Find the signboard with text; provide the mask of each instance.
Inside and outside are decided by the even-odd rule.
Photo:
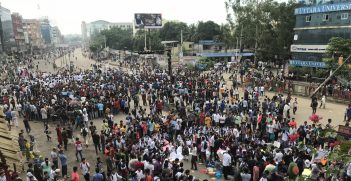
[[[162,28],[162,15],[160,14],[154,14],[140,13],[136,13],[134,16],[135,29],[136,28],[144,28],[148,29],[157,28]]]
[[[297,60],[289,60],[289,65],[293,66],[304,67],[308,67],[321,68],[325,68],[326,66],[325,62],[308,61]]]
[[[325,53],[326,51],[327,45],[291,45],[291,47],[290,51],[293,52],[312,53]]]
[[[295,9],[295,15],[307,14],[320,13],[329,12],[338,11],[342,11],[351,10],[351,2],[346,2],[348,3],[329,4],[317,5],[318,6],[303,7]]]

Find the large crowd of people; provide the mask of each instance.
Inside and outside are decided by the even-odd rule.
[[[195,169],[212,177],[248,181],[278,181],[286,178],[295,179],[300,176],[315,180],[351,180],[351,164],[345,163],[343,167],[346,171],[335,174],[326,174],[324,158],[339,142],[336,137],[326,142],[320,135],[323,129],[331,127],[331,119],[325,127],[318,123],[306,122],[302,125],[298,125],[294,118],[294,114],[299,114],[298,101],[289,94],[278,93],[271,97],[265,94],[271,87],[266,80],[274,80],[278,83],[284,81],[282,74],[264,73],[240,65],[203,72],[197,70],[175,69],[171,77],[163,70],[148,66],[142,62],[125,62],[120,64],[127,67],[100,69],[96,65],[93,70],[88,70],[73,74],[68,71],[61,71],[57,73],[40,73],[33,71],[17,72],[17,80],[0,85],[3,98],[2,115],[8,123],[9,130],[19,126],[19,120],[23,120],[24,128],[19,134],[18,141],[20,149],[27,159],[26,180],[70,180],[103,181],[108,180],[159,181],[176,180],[188,181],[201,180],[192,173]],[[49,155],[38,156],[36,144],[37,140],[32,136],[26,138],[26,133],[31,134],[32,130],[30,125],[33,120],[43,121],[43,129],[48,141],[58,142]],[[90,146],[94,147],[96,158],[87,155],[86,149]],[[346,110],[345,116],[347,123],[351,118],[351,104]],[[68,158],[67,153],[73,149],[77,158]],[[68,165],[68,159],[76,159],[79,164]],[[8,180],[20,180],[19,176],[15,178],[7,177]],[[224,78],[224,74],[230,74],[230,80]],[[311,154],[315,147],[319,155]],[[200,169],[198,164],[205,166],[206,170]]]

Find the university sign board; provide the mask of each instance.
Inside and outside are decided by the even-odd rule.
[[[321,13],[337,11],[342,11],[351,10],[351,2],[346,2],[348,3],[329,4],[319,5],[317,6],[303,7],[295,9],[295,10],[294,14],[297,15],[306,14]]]
[[[290,51],[292,52],[309,53],[325,53],[326,51],[327,45],[293,45],[295,44],[291,45],[291,47]]]
[[[289,65],[293,66],[304,67],[320,68],[325,68],[326,66],[325,62],[308,61],[296,60],[289,60]]]
[[[141,13],[136,13],[134,16],[135,29],[136,28],[143,28],[147,29],[158,28],[162,28],[162,15],[158,13],[159,14]]]

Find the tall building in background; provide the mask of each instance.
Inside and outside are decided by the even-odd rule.
[[[107,30],[112,28],[113,27],[117,27],[123,29],[129,29],[133,30],[133,23],[126,22],[122,22],[118,23],[119,22],[114,22],[114,23],[102,20],[99,20],[86,24],[86,27],[87,37],[91,37],[93,34],[101,32],[103,30]],[[82,30],[83,32],[83,27]]]
[[[52,44],[57,45],[57,44],[61,44],[62,42],[62,36],[60,31],[58,27],[56,26],[55,26],[51,28],[51,40]]]
[[[25,40],[24,35],[23,24],[22,20],[23,20],[22,16],[18,13],[13,13],[12,16],[12,22],[14,35],[16,47],[18,52],[24,52],[25,50]]]
[[[83,21],[81,25],[81,29],[82,37],[83,42],[87,42],[88,41],[87,36],[87,25],[85,21]]]
[[[25,42],[29,49],[30,48],[42,48],[43,44],[42,36],[41,31],[41,25],[39,21],[40,20],[32,19],[24,19],[23,22],[23,26],[24,32]]]
[[[2,47],[3,51],[8,52],[15,51],[16,47],[15,42],[13,27],[12,19],[10,10],[3,7],[0,7],[1,24],[1,28],[0,35]]]
[[[47,17],[46,17],[42,19],[40,19],[40,27],[43,40],[44,40],[44,44],[48,45],[51,44],[51,36],[52,38],[51,32],[52,32],[51,28],[52,28],[49,21]]]
[[[300,1],[301,7],[295,9],[296,23],[294,30],[294,36],[293,45],[291,45],[292,59],[289,64],[296,64],[296,66],[301,66],[322,67],[326,65],[321,60],[325,55],[327,44],[332,37],[340,37],[350,39],[351,37],[351,0],[332,0],[334,1],[324,0],[315,1],[309,0]]]

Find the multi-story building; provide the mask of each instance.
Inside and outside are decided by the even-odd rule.
[[[23,25],[25,41],[26,45],[30,46],[28,47],[31,48],[41,48],[43,45],[43,43],[41,31],[41,26],[39,21],[35,19],[24,19],[23,21]]]
[[[56,26],[55,26],[51,28],[51,38],[52,42],[51,40],[52,44],[54,44],[55,45],[63,43],[62,42],[62,36],[60,31],[58,27]]]
[[[17,51],[21,52],[25,51],[25,42],[23,26],[22,17],[19,13],[13,13],[12,16],[12,20],[14,36],[16,45]]]
[[[111,29],[113,27],[117,27],[123,29],[133,29],[133,23],[124,22],[122,23],[113,23],[106,21],[102,20],[98,20],[87,24],[84,26],[83,25],[84,21],[82,24],[82,35],[83,33],[83,28],[86,28],[87,36],[87,37],[91,37],[94,33],[97,33],[103,30]]]
[[[51,28],[52,28],[48,19],[46,18],[44,18],[40,20],[40,25],[42,37],[44,41],[45,44],[48,45],[52,43],[51,36],[52,38],[51,32],[52,32]]]
[[[1,24],[0,31],[1,45],[1,49],[6,52],[16,51],[15,50],[15,41],[13,27],[11,14],[10,10],[3,7],[0,7],[0,12]]]
[[[88,38],[87,40],[87,25],[85,21],[83,21],[81,25],[81,29],[82,37],[83,42],[87,42]]]
[[[292,59],[289,63],[297,66],[320,67],[325,67],[325,63],[321,62],[325,55],[326,48],[329,41],[332,37],[340,37],[350,39],[351,37],[351,0],[322,0],[314,1],[310,0],[300,1],[301,6],[295,10],[296,20],[296,24],[294,30],[294,38],[293,45],[291,45]]]

